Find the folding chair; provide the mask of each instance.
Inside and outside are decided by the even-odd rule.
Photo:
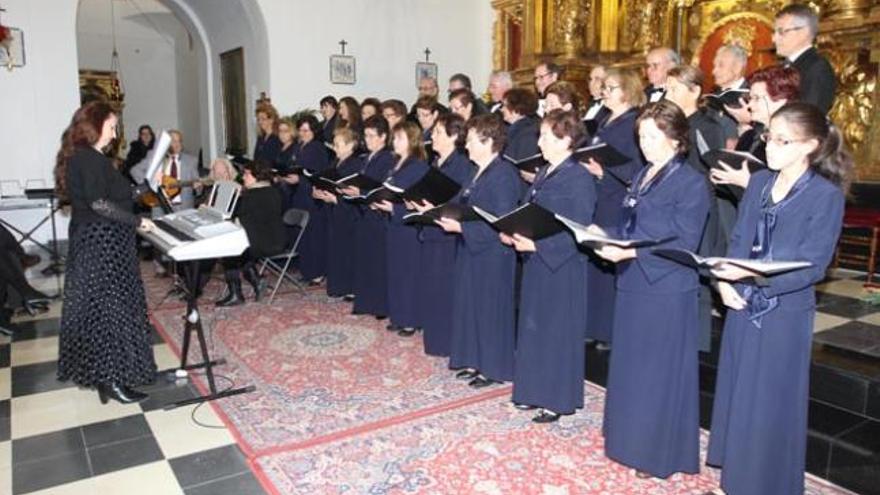
[[[294,258],[298,256],[297,249],[304,232],[309,222],[309,212],[301,209],[292,208],[284,212],[283,221],[287,227],[298,227],[297,235],[289,249],[277,255],[264,258],[258,274],[262,276],[267,267],[277,274],[277,279],[269,299],[269,303],[272,303],[281,283],[285,278],[292,282],[300,291],[305,292],[305,290],[298,280],[287,272]]]

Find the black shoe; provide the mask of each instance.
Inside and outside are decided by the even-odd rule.
[[[266,287],[266,282],[264,278],[259,276],[254,266],[249,264],[243,272],[244,279],[253,287],[254,293],[254,300],[259,301],[263,292]]]
[[[143,393],[137,392],[127,387],[114,383],[112,384],[99,384],[97,387],[99,398],[102,404],[106,404],[110,398],[124,404],[128,404],[137,402],[147,399],[148,395]]]
[[[386,330],[395,332],[399,332],[405,328],[391,323],[387,325],[386,326]]]
[[[536,416],[532,418],[532,421],[536,423],[543,424],[552,423],[558,421],[560,417],[560,414],[544,409],[542,409],[540,413]]]
[[[537,409],[537,407],[531,405],[518,403],[514,403],[514,407],[519,410],[523,410],[524,411]]]
[[[597,343],[596,348],[598,351],[603,351],[603,352],[612,350],[611,349],[611,345],[607,343],[602,342],[598,342],[600,343]]]
[[[352,302],[355,300],[355,296],[353,294],[344,295],[342,299],[347,302]]]
[[[245,300],[242,292],[240,279],[227,281],[227,290],[225,296],[221,299],[215,302],[215,307],[229,307],[244,304]]]
[[[465,369],[456,373],[455,378],[462,380],[470,380],[476,378],[479,374],[477,370],[471,369]]]
[[[398,331],[398,335],[402,337],[409,337],[413,336],[416,332],[415,328],[408,327],[404,327]]]
[[[386,319],[388,317],[384,315],[374,315],[375,319],[381,321]]]
[[[497,384],[502,383],[485,377],[480,375],[470,381],[468,384],[470,387],[478,389]]]
[[[319,286],[324,282],[325,278],[326,277],[320,276],[322,277],[317,277],[308,281],[307,284],[310,287],[315,287]]]

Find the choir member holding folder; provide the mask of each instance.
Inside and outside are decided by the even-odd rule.
[[[615,231],[621,220],[623,209],[622,202],[633,176],[644,166],[636,138],[635,124],[639,108],[644,104],[646,99],[639,76],[632,71],[616,69],[609,69],[602,87],[602,100],[609,113],[597,126],[592,144],[605,143],[612,146],[630,159],[626,163],[613,167],[606,167],[592,158],[585,165],[596,181],[597,199],[596,208],[592,222],[607,231]],[[586,338],[599,341],[603,349],[611,343],[614,310],[616,269],[614,264],[597,256],[591,256],[587,280],[589,291],[587,304],[589,317],[586,329]]]
[[[505,93],[501,110],[504,121],[508,124],[506,144],[503,151],[504,156],[517,161],[536,155],[541,152],[538,146],[539,122],[534,116],[538,109],[538,100],[534,92],[521,88],[513,88]],[[534,172],[521,171],[521,176],[528,182],[534,181]]]
[[[707,463],[722,467],[721,486],[728,495],[790,495],[803,493],[807,430],[807,409],[811,347],[815,309],[814,285],[823,279],[841,229],[845,193],[852,162],[844,147],[840,131],[813,105],[790,102],[775,113],[770,122],[766,150],[769,170],[754,173],[741,201],[738,219],[732,235],[728,257],[760,260],[808,261],[811,267],[765,278],[762,283],[753,282],[754,273],[728,264],[712,271],[719,278],[740,283],[719,283],[719,289],[728,311],[724,328]]]
[[[312,198],[312,184],[300,177],[291,200],[291,207],[307,210],[310,214],[310,220],[301,240],[299,263],[298,267],[303,280],[316,284],[322,282],[326,269],[326,256],[327,240],[326,236],[327,212],[322,203]],[[295,145],[294,153],[296,166],[318,174],[329,167],[329,159],[325,145],[318,137],[319,121],[312,115],[303,116],[297,123],[299,139]]]
[[[404,336],[412,335],[421,324],[418,312],[417,290],[421,279],[419,261],[421,246],[417,236],[418,232],[416,228],[404,223],[403,217],[407,212],[404,204],[384,200],[373,203],[371,207],[386,213],[389,218],[386,234],[386,248],[388,291],[388,315],[391,321],[388,329],[400,332]],[[397,188],[406,189],[419,181],[430,168],[425,162],[425,152],[419,125],[413,122],[403,121],[394,126],[392,134],[393,148],[397,161],[393,171],[386,183]]]
[[[611,459],[636,469],[639,476],[665,478],[676,472],[699,473],[698,334],[697,271],[653,254],[650,249],[617,247],[608,245],[596,251],[599,256],[618,264],[617,293],[614,318],[613,349],[610,359],[604,427],[606,453]],[[686,116],[675,104],[665,100],[646,106],[636,123],[641,149],[649,165],[637,173],[623,203],[625,209],[620,228],[620,237],[635,239],[675,238],[661,245],[694,251],[697,247],[708,215],[710,192],[706,178],[687,163],[688,128]]]
[[[530,239],[521,235],[500,234],[503,243],[511,246],[523,256],[523,267],[514,379],[513,402],[523,409],[541,408],[532,421],[543,423],[555,422],[561,414],[570,414],[583,407],[584,351],[583,339],[587,316],[586,306],[587,294],[587,258],[580,255],[576,242],[566,230],[542,239]],[[572,155],[572,151],[584,138],[585,130],[578,114],[556,110],[547,114],[541,124],[539,146],[548,164],[538,172],[524,200],[579,223],[588,224],[592,221],[596,200],[594,180]]]
[[[766,154],[764,137],[771,115],[787,103],[797,101],[801,77],[796,69],[779,65],[765,68],[752,73],[748,79],[750,85],[747,105],[750,121],[749,128],[740,135],[735,148],[735,152],[746,153],[758,161],[745,157],[730,156],[711,163],[710,178],[720,193],[730,198],[734,203],[738,203],[749,181],[752,172],[766,168]]]
[[[313,194],[315,198],[327,204],[329,209],[327,280],[327,294],[332,297],[344,297],[350,300],[354,297],[354,254],[357,250],[355,239],[355,224],[358,220],[359,214],[357,206],[343,200],[336,190],[314,188]],[[359,142],[359,135],[350,127],[337,127],[333,141],[335,153],[337,157],[334,176],[346,177],[361,171],[364,165],[362,159],[354,154]]]
[[[457,236],[444,231],[437,225],[421,227],[420,238],[422,244],[420,265],[422,272],[419,288],[418,302],[424,333],[424,350],[429,355],[448,357],[450,351],[454,272]],[[433,148],[437,156],[433,166],[462,187],[471,181],[476,170],[463,148],[466,136],[465,120],[457,114],[449,113],[440,116],[433,122],[431,137]],[[435,206],[429,202],[417,203],[412,204],[417,211],[422,212]],[[421,108],[416,105],[421,119]]]
[[[353,289],[355,298],[353,312],[357,314],[370,314],[383,319],[387,314],[387,270],[386,237],[387,223],[382,212],[369,208],[367,204],[360,203],[356,206],[361,215],[355,224],[354,240],[355,244]],[[378,184],[386,180],[393,169],[395,161],[394,156],[387,148],[390,133],[386,119],[381,115],[375,115],[364,121],[364,141],[368,151],[364,159],[365,165],[359,173]],[[342,189],[347,201],[366,192],[360,188],[352,185]]]
[[[513,379],[515,330],[514,303],[514,281],[516,258],[514,251],[500,243],[496,231],[482,220],[460,222],[449,218],[442,218],[436,223],[447,232],[458,234],[454,276],[451,349],[449,367],[460,370],[456,377],[470,380],[471,386],[478,388]],[[499,156],[507,138],[504,125],[493,113],[474,117],[467,125],[467,150],[477,169],[472,180],[468,181],[454,201],[469,206],[475,206],[494,214],[500,215],[515,209],[521,192],[521,182],[514,167]]]

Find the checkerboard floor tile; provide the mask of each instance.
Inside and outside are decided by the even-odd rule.
[[[263,490],[250,470],[232,435],[208,405],[183,407],[169,411],[161,410],[168,403],[195,396],[195,390],[186,383],[157,383],[145,389],[151,398],[139,404],[123,405],[112,401],[106,405],[99,404],[97,393],[55,380],[61,302],[54,302],[46,314],[17,317],[13,325],[14,336],[0,338],[0,495],[124,493],[128,495],[185,494],[237,495],[262,494]],[[179,361],[156,332],[154,351],[160,369],[175,366]],[[192,415],[201,423],[220,427],[204,428],[193,423]],[[43,281],[40,285],[51,290],[52,281]]]

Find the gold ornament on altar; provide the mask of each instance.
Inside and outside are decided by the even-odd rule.
[[[753,44],[756,34],[756,30],[755,26],[748,24],[734,24],[724,35],[724,43],[728,45],[736,45],[742,48],[750,57],[753,52]]]

